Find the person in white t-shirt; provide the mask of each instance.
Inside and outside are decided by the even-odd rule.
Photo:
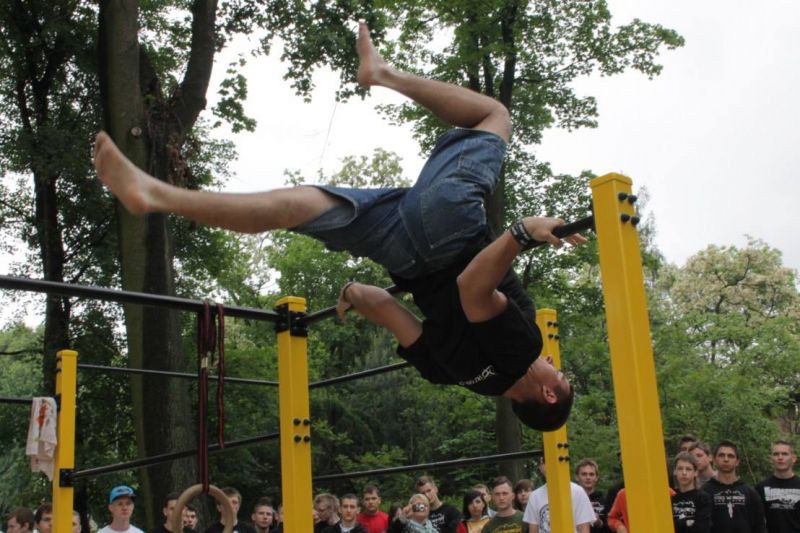
[[[97,533],[144,533],[142,530],[131,524],[130,520],[134,510],[134,502],[136,495],[132,488],[128,486],[122,485],[113,488],[109,496],[109,500],[108,509],[112,516],[112,522],[106,526],[100,529]]]
[[[551,533],[550,516],[548,498],[547,485],[546,483],[531,493],[523,517],[523,521],[529,524],[529,533]],[[575,483],[570,482],[573,517],[573,522],[576,533],[589,533],[591,524],[595,519],[595,514],[590,501],[584,489]],[[541,473],[546,476],[544,463],[540,463]]]

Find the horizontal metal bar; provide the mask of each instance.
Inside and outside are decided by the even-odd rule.
[[[119,367],[98,365],[79,363],[78,368],[82,370],[115,373],[146,375],[154,375],[179,378],[192,379],[198,379],[197,374],[172,371],[154,370],[135,368]],[[227,383],[234,383],[258,385],[279,386],[278,381],[261,380],[226,376],[223,380]],[[217,376],[213,374],[209,376],[211,380],[216,380]]]
[[[196,455],[198,450],[196,449],[148,457],[127,462],[92,468],[73,472],[73,479],[93,477],[114,472],[149,466]],[[278,432],[238,440],[225,442],[225,448],[221,449],[218,443],[209,446],[209,453],[215,453],[230,449],[248,446],[270,440],[275,440],[279,438]]]
[[[22,398],[10,397],[0,396],[0,403],[20,404],[24,404],[29,405],[32,403],[32,398]]]
[[[347,473],[323,475],[313,477],[314,482],[357,478],[383,475],[406,472],[436,470],[476,464],[508,462],[533,457],[539,457],[543,455],[543,450],[534,450],[532,451],[515,452],[470,458],[403,466],[385,468]]]
[[[0,289],[5,289],[29,291],[83,298],[88,298],[125,303],[169,308],[186,311],[201,312],[204,308],[204,302],[200,301],[177,297],[135,292],[41,280],[0,275]],[[225,306],[224,307],[225,316],[240,318],[263,320],[275,322],[279,315],[273,311],[235,306]],[[216,308],[212,306],[212,313]]]
[[[336,315],[336,306],[331,306],[307,315],[305,319],[308,325],[310,324]],[[391,286],[384,289],[392,295],[404,292],[396,286]]]
[[[336,377],[323,380],[309,384],[309,389],[318,388],[353,380],[398,370],[404,368],[411,366],[411,364],[407,362],[401,362],[403,363],[398,363],[370,369],[354,373]]]

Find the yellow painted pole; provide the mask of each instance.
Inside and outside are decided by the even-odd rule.
[[[56,386],[56,395],[59,405],[57,435],[58,442],[55,453],[53,487],[53,533],[71,533],[73,505],[73,485],[71,475],[74,470],[76,394],[77,382],[77,352],[72,350],[62,350],[57,353]]]
[[[668,490],[667,467],[650,332],[638,235],[635,225],[637,221],[631,190],[632,181],[628,177],[617,174],[608,174],[591,181],[596,231],[597,235],[604,297],[623,466],[631,530],[658,533],[673,532],[671,505]]]
[[[285,531],[313,531],[312,505],[310,425],[307,348],[307,342],[304,320],[306,308],[306,299],[295,297],[285,297],[278,301],[276,311],[284,317],[276,326],[278,346],[281,460],[282,489]]]
[[[551,530],[554,533],[574,533],[570,481],[570,468],[566,424],[557,430],[543,433],[544,450]],[[547,356],[552,356],[554,365],[557,369],[561,369],[557,314],[554,309],[538,309],[536,316],[536,321],[543,338],[543,346],[542,355]]]

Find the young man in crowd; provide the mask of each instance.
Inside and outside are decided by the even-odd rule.
[[[461,513],[454,507],[441,501],[438,496],[438,488],[435,483],[433,478],[429,476],[421,476],[416,482],[415,487],[417,493],[425,495],[429,499],[430,511],[428,518],[431,522],[438,533],[456,533],[461,517]]]
[[[791,443],[785,440],[779,440],[772,443],[770,458],[773,469],[773,474],[758,484],[756,489],[764,505],[768,533],[795,533],[800,532],[800,478],[795,475],[794,468],[797,458]]]
[[[388,530],[389,519],[388,514],[380,510],[381,499],[378,485],[370,484],[363,488],[362,500],[363,510],[358,514],[357,519],[360,524],[364,526],[368,533],[384,533]]]
[[[606,500],[602,492],[596,490],[596,486],[599,480],[599,468],[596,462],[590,459],[582,459],[577,464],[575,471],[575,480],[585,491],[590,501],[596,516],[595,521],[590,524],[590,533],[610,533],[606,523],[606,519],[608,511],[605,504]]]
[[[171,522],[171,518],[175,507],[180,496],[179,492],[173,492],[166,495],[163,502],[162,511],[164,518],[164,522],[151,529],[148,533],[172,533]]]
[[[702,489],[710,495],[712,500],[712,524],[711,533],[766,533],[763,507],[761,500],[756,491],[738,478],[737,469],[739,464],[738,449],[732,441],[722,440],[716,446],[714,450],[714,461],[717,471],[717,477],[709,480]]]
[[[716,477],[716,472],[712,465],[712,455],[711,450],[708,444],[702,441],[697,441],[690,449],[689,451],[696,459],[698,463],[698,476],[697,480],[699,489],[712,478]]]
[[[274,520],[274,510],[272,500],[268,497],[262,497],[255,503],[251,517],[252,521],[257,533],[271,533],[276,527]]]
[[[33,511],[26,507],[18,507],[8,516],[7,523],[7,533],[32,533],[34,527],[35,519]]]
[[[523,520],[523,513],[514,508],[515,493],[510,481],[506,476],[501,476],[492,480],[492,499],[495,509],[495,514],[483,528],[481,533],[527,533],[527,527]]]
[[[358,524],[357,519],[359,509],[357,496],[353,494],[345,494],[340,498],[339,509],[340,520],[334,525],[330,526],[323,531],[323,533],[367,533],[366,529],[359,523]]]
[[[113,487],[109,495],[108,502],[108,509],[112,517],[111,523],[100,529],[97,533],[144,533],[141,529],[131,524],[131,519],[135,506],[134,502],[136,497],[135,493],[131,487],[124,485]]]
[[[330,249],[370,258],[387,269],[399,289],[410,293],[425,318],[424,322],[382,288],[353,282],[342,287],[338,308],[341,317],[349,307],[371,322],[390,331],[398,339],[398,353],[432,383],[461,386],[481,395],[509,397],[515,414],[526,426],[543,431],[555,430],[566,422],[575,395],[565,375],[552,366],[552,357],[541,353],[543,342],[535,320],[535,306],[511,267],[516,257],[538,241],[561,247],[563,241],[553,233],[564,221],[547,217],[524,217],[492,241],[484,201],[495,190],[511,132],[509,112],[500,102],[467,88],[422,78],[390,67],[372,46],[368,26],[360,21],[357,47],[360,60],[357,81],[365,87],[377,86],[395,90],[430,110],[439,120],[457,127],[441,136],[415,185],[410,188],[362,189],[322,186],[303,186],[249,194],[229,194],[187,190],[153,178],[134,166],[102,131],[96,138],[95,163],[99,177],[131,213],[174,213],[198,223],[250,234],[283,228],[318,239]],[[575,233],[562,239],[573,246],[587,241]]]
[[[241,495],[237,489],[232,487],[226,487],[221,489],[230,502],[234,512],[234,516],[233,533],[256,533],[254,526],[250,524],[238,521],[238,514],[242,500]],[[220,514],[220,519],[209,527],[205,529],[204,533],[223,533],[225,525],[223,514],[223,507],[219,502],[216,505],[217,510]]]
[[[548,533],[552,530],[550,521],[550,517],[547,485],[546,483],[531,493],[523,518],[529,525],[529,533]],[[573,522],[575,529],[575,533],[590,533],[590,523],[595,521],[596,517],[590,501],[585,491],[577,484],[570,482],[572,505]],[[546,478],[546,464],[542,461],[539,466],[542,475]]]
[[[194,507],[187,503],[182,512],[182,521],[185,533],[197,533],[198,520],[197,511]]]
[[[328,493],[321,493],[316,496],[313,503],[313,510],[317,515],[318,521],[314,526],[314,533],[321,533],[331,526],[335,526],[340,521],[339,510],[340,504],[338,498],[332,494]]]
[[[40,533],[52,533],[52,504],[48,502],[45,502],[36,509],[34,517],[36,530]]]

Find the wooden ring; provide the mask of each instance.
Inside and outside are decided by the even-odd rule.
[[[185,506],[195,497],[202,493],[203,488],[202,484],[196,484],[186,489],[180,496],[172,512],[172,517],[170,521],[170,525],[172,533],[183,533],[182,512]],[[225,523],[223,533],[232,533],[234,524],[237,519],[230,501],[227,495],[214,485],[209,485],[209,493],[222,507],[222,522]]]

